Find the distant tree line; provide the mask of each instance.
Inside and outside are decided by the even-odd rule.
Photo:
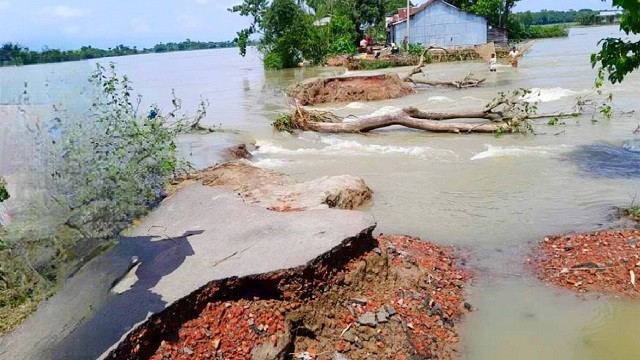
[[[546,10],[542,10],[538,12],[531,12],[531,11],[516,13],[514,15],[514,19],[526,26],[537,25],[562,24],[571,23],[578,23],[582,25],[591,25],[595,23],[597,13],[599,12],[589,9],[583,9],[579,10],[560,11]]]
[[[24,65],[73,61],[109,57],[132,55],[139,54],[211,49],[237,47],[238,45],[237,41],[210,42],[191,41],[189,38],[181,42],[160,43],[150,48],[139,49],[135,46],[131,47],[122,44],[112,48],[105,49],[95,48],[91,46],[84,46],[79,49],[73,50],[66,50],[52,49],[45,47],[39,51],[35,51],[17,43],[5,43],[0,48],[0,66]]]

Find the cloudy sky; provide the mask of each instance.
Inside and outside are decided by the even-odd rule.
[[[23,0],[0,0],[0,43],[16,42],[37,50],[45,46],[64,49],[77,48],[83,45],[106,48],[122,44],[141,47],[149,47],[159,42],[181,41],[187,38],[196,41],[221,41],[233,39],[237,30],[248,24],[248,20],[225,10],[240,0]],[[587,8],[601,9],[610,7],[610,0],[604,3],[599,0],[521,0],[517,7],[517,11],[548,9],[559,10]],[[425,0],[418,0],[419,4]]]

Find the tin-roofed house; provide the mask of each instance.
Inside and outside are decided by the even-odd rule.
[[[411,8],[410,15],[409,41],[414,44],[419,43],[423,45],[436,45],[444,48],[484,44],[488,41],[488,24],[485,18],[462,10],[441,0],[428,0],[422,5]],[[398,9],[398,13],[392,19],[389,25],[391,42],[401,44],[407,33],[407,8]]]

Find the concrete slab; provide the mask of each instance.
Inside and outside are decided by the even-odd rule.
[[[166,200],[111,251],[89,262],[80,273],[70,279],[60,292],[44,303],[32,317],[15,331],[0,340],[0,359],[95,359],[105,353],[134,327],[155,313],[213,280],[229,277],[256,274],[301,266],[339,245],[344,240],[373,230],[375,222],[372,216],[363,212],[329,209],[300,212],[278,213],[245,203],[232,191],[195,184],[181,190]],[[130,266],[132,256],[137,256],[141,264],[135,270],[136,281],[130,289],[118,295],[110,291],[112,283],[123,275]]]

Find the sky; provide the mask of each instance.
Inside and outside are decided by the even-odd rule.
[[[33,50],[38,50],[44,47],[64,49],[74,49],[86,45],[103,48],[114,47],[120,44],[141,48],[150,47],[160,42],[179,42],[188,38],[194,41],[222,41],[231,40],[235,37],[236,31],[248,25],[249,19],[227,11],[228,8],[240,2],[240,0],[0,0],[0,44],[8,42],[18,43],[29,47]],[[611,7],[611,0],[604,2],[597,0],[520,0],[515,11],[562,10],[588,8],[597,9],[606,9]],[[425,1],[418,0],[417,4]]]

